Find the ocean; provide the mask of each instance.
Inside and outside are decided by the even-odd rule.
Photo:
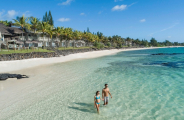
[[[99,120],[175,120],[184,120],[184,47],[180,47],[178,48],[163,48],[120,52],[115,55],[106,56],[98,58],[78,60],[63,63],[59,63],[47,66],[43,66],[38,68],[33,68],[28,70],[30,79],[23,79],[14,85],[17,92],[10,91],[12,92],[6,99],[1,97],[10,92],[6,91],[0,91],[0,120]],[[94,107],[94,98],[96,91],[100,91],[100,95],[105,83],[107,83],[113,98],[109,98],[109,103],[107,106],[103,106],[103,100],[100,104],[100,113],[99,115]],[[0,81],[1,86],[7,81]],[[35,75],[32,71],[36,71]]]

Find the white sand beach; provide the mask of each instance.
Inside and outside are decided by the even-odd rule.
[[[117,106],[122,106],[122,100],[126,101],[126,98],[132,93],[125,91],[128,89],[133,90],[128,86],[134,87],[134,85],[138,85],[140,79],[135,75],[131,76],[133,74],[122,73],[118,79],[110,80],[115,77],[114,74],[109,74],[102,72],[97,68],[107,68],[109,60],[100,59],[96,60],[88,60],[84,61],[79,59],[87,59],[105,56],[115,54],[119,52],[137,50],[154,49],[158,48],[131,48],[133,49],[108,50],[88,52],[68,55],[69,56],[65,56],[50,58],[39,58],[22,60],[12,61],[4,61],[0,62],[0,73],[7,73],[24,74],[29,76],[29,78],[21,79],[11,78],[4,81],[0,81],[0,110],[1,108],[0,115],[1,113],[0,119],[37,119],[41,118],[46,119],[50,117],[51,120],[53,116],[56,116],[56,119],[60,119],[60,116],[67,119],[76,117],[76,114],[83,118],[85,115],[91,119],[96,115],[96,109],[93,109],[93,95],[96,89],[100,89],[104,85],[104,81],[108,81],[109,84],[111,84],[111,88],[115,88],[113,92],[118,94],[113,94],[113,98],[119,98],[117,99],[111,99],[110,106],[112,111],[106,111],[105,109],[101,108],[103,115],[107,112],[113,115],[115,110],[117,110]],[[132,104],[132,102],[128,103],[132,98],[127,100],[127,104]],[[123,95],[124,97],[120,98],[122,92],[119,91],[124,91]],[[117,87],[117,84],[121,85],[125,87]],[[144,80],[139,84],[141,85],[145,83]],[[135,79],[138,82],[130,82]],[[67,63],[61,64],[55,64],[57,63],[61,63],[63,62]],[[111,104],[117,102],[115,105]],[[123,59],[122,57],[117,59]],[[140,93],[143,90],[139,90]],[[69,61],[75,61],[73,62],[68,62]],[[140,98],[142,97],[136,96]],[[133,100],[137,101],[136,99]]]
[[[12,72],[13,71],[21,70],[34,67],[46,65],[52,64],[65,62],[75,60],[82,59],[86,59],[100,57],[108,55],[116,54],[116,53],[124,51],[138,50],[151,49],[155,49],[153,48],[132,48],[130,49],[117,49],[109,50],[95,51],[82,53],[72,54],[65,56],[56,57],[52,58],[41,58],[27,59],[23,60],[7,61],[1,61],[0,64],[0,73]]]

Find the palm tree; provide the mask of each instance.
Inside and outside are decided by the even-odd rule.
[[[17,17],[17,19],[12,19],[15,21],[14,25],[16,26],[20,26],[23,31],[24,31],[24,27],[25,28],[29,29],[30,27],[29,23],[28,25],[29,18],[25,17],[24,18],[24,14],[22,17]],[[22,39],[23,37],[23,32],[22,34]]]
[[[132,39],[128,37],[127,36],[126,40],[128,44],[129,47],[130,45],[130,44],[132,41]]]
[[[108,37],[104,37],[104,39],[102,40],[105,45],[109,42],[109,41]]]
[[[75,46],[75,40],[80,40],[82,37],[82,32],[75,30],[73,33],[73,39],[74,37],[73,44],[73,49]]]
[[[65,43],[66,43],[65,47],[68,47],[67,43],[69,39],[70,40],[72,37],[72,32],[73,34],[72,28],[65,28],[63,32],[63,33],[66,38]]]
[[[30,18],[24,17],[24,15],[21,17],[17,17],[17,19],[13,19],[15,23],[13,24],[16,26],[20,26],[24,32],[24,28],[28,28],[29,30],[30,26],[28,23],[29,19]]]
[[[86,32],[82,32],[81,36],[82,34],[82,39],[87,42],[87,46],[88,44],[87,40],[87,36]]]
[[[63,34],[64,28],[65,27],[56,27],[58,28],[54,29],[54,33],[56,34],[56,38],[57,38]],[[62,40],[61,38],[60,43]]]
[[[48,22],[42,22],[44,21],[40,22],[39,23],[39,28],[40,30],[43,34],[43,38],[45,41],[44,33],[45,35],[46,31],[49,27],[50,26]]]
[[[39,23],[39,19],[35,17],[30,17],[31,28],[35,31],[33,32],[36,33],[37,28],[38,30]]]
[[[59,37],[61,35],[62,29],[60,27],[56,27],[58,28],[54,29],[54,31],[57,37]]]
[[[4,25],[8,26],[12,25],[12,21],[6,21],[8,20],[4,21],[1,20],[0,23],[4,24]]]
[[[46,32],[49,36],[51,39],[52,41],[52,37],[54,33],[53,27],[51,26],[49,26],[47,30],[46,31]],[[48,38],[48,42],[51,42],[49,40]],[[50,44],[49,45],[50,47]],[[52,45],[51,44],[51,46],[52,46]]]
[[[99,37],[90,33],[86,33],[87,35],[87,41],[91,44],[94,42],[100,40],[97,38]]]

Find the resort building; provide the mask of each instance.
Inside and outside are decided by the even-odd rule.
[[[125,45],[128,46],[132,46],[132,41],[125,41]]]
[[[34,47],[34,48],[43,47],[43,46],[46,47],[50,46],[55,47],[63,47],[67,46],[74,47],[72,46],[79,47],[86,46],[86,44],[84,40],[61,40],[55,36],[53,36],[52,40],[45,32],[44,36],[42,32],[39,32],[35,33],[26,29],[23,30],[19,28],[10,26],[7,26],[1,23],[0,24],[0,48],[7,48],[7,47],[11,49],[20,49],[23,47],[27,48]]]

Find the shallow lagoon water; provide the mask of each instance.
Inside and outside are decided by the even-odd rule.
[[[184,54],[172,55],[150,55],[157,53],[184,53],[184,48],[161,48],[157,49],[143,50],[122,52],[115,55],[101,57],[99,58],[73,61],[36,68],[29,69],[26,71],[20,71],[23,73],[27,73],[30,77],[30,79],[23,79],[15,82],[13,87],[9,86],[5,86],[7,81],[0,81],[1,90],[0,93],[0,120],[62,120],[92,120],[96,119],[105,120],[178,120],[184,120],[184,67],[182,63],[184,60]],[[97,90],[101,91],[105,83],[108,83],[113,97],[109,102],[109,105],[105,107],[102,106],[102,102],[101,100],[100,114],[98,115],[92,101]],[[170,62],[179,63],[168,66],[164,66],[160,64],[152,64],[155,63],[172,63]]]

